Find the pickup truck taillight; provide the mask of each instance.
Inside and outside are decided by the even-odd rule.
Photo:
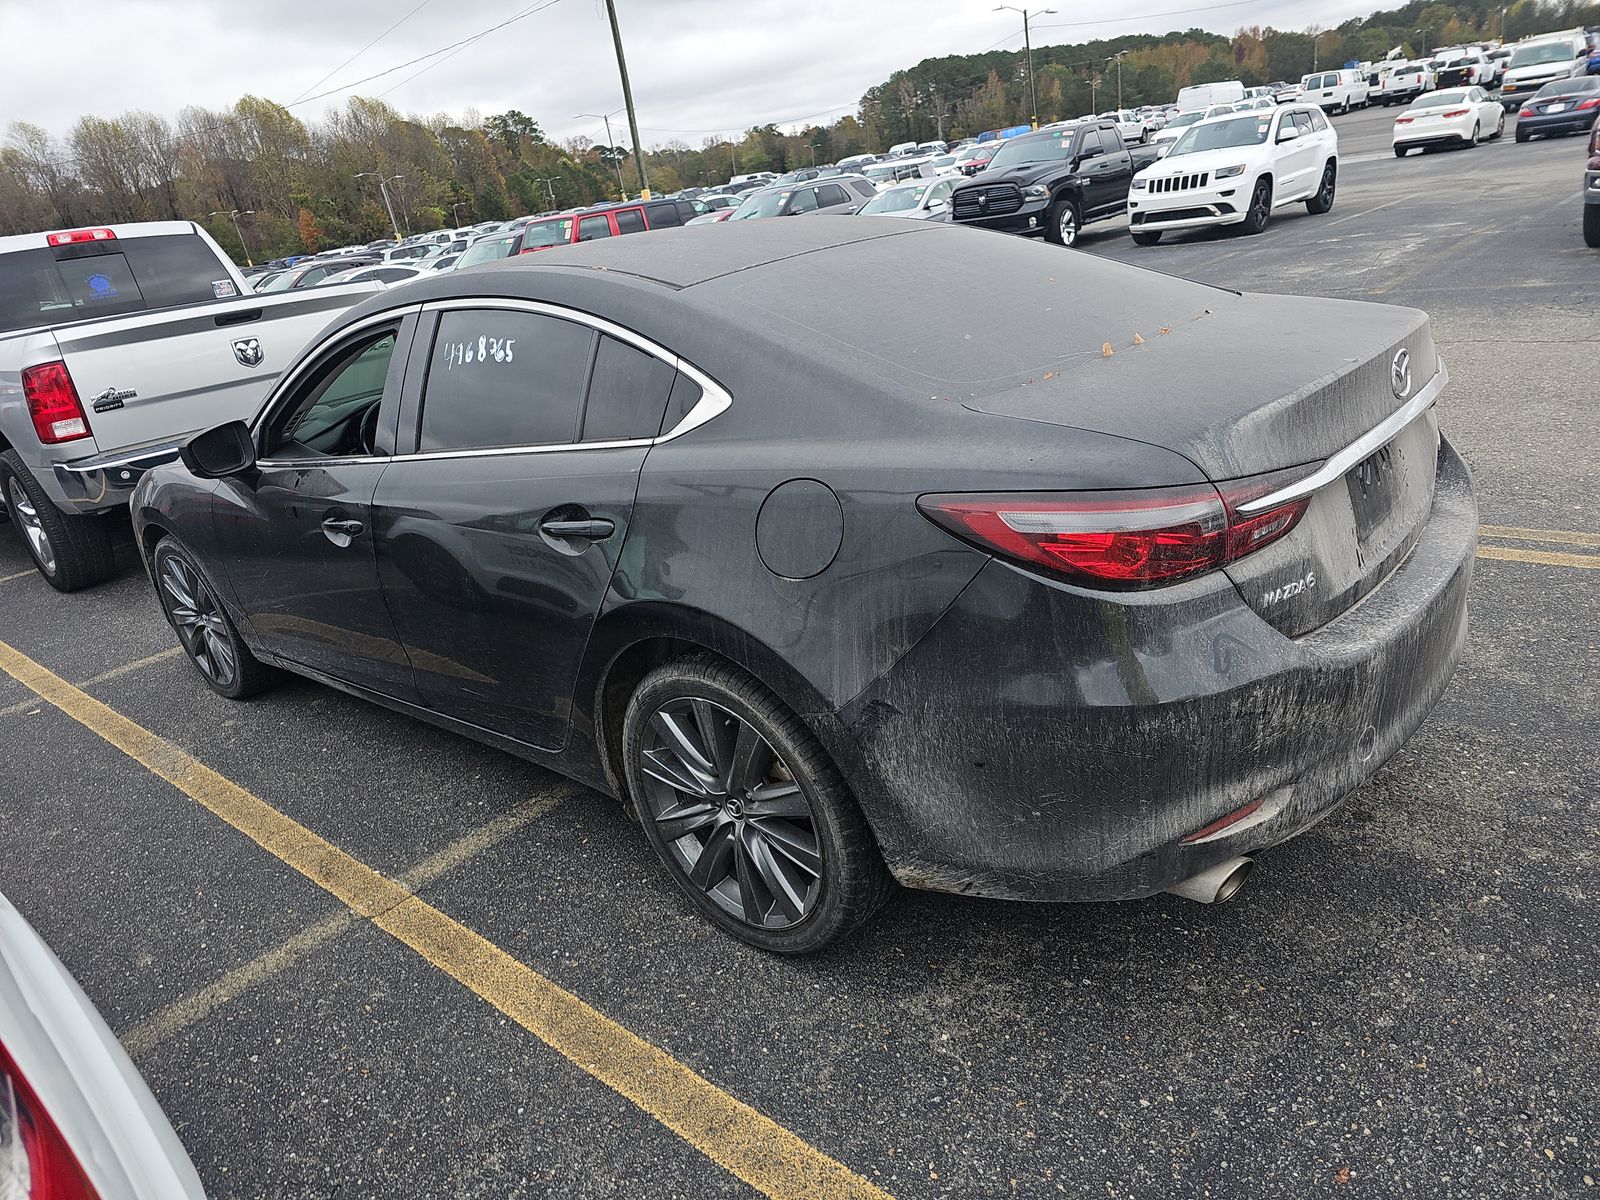
[[[39,440],[44,444],[57,444],[90,436],[87,418],[64,362],[54,361],[27,368],[21,372],[21,381],[28,409]]]

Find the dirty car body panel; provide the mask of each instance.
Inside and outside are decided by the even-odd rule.
[[[659,655],[708,649],[754,676],[806,724],[845,779],[896,878],[908,885],[1024,899],[1083,900],[1142,896],[1308,828],[1382,765],[1436,705],[1461,654],[1477,514],[1466,468],[1438,429],[1433,403],[1446,379],[1423,313],[1375,305],[1271,297],[1272,325],[1294,335],[1263,343],[1265,300],[961,228],[818,217],[811,221],[738,223],[713,240],[673,230],[617,248],[596,242],[408,285],[402,302],[422,316],[397,395],[385,395],[379,451],[397,478],[431,474],[387,515],[379,482],[372,586],[384,592],[405,569],[384,529],[435,530],[433,578],[460,581],[426,596],[428,622],[478,630],[458,654],[445,639],[404,649],[471,666],[472,705],[456,704],[423,676],[385,690],[341,674],[336,662],[289,667],[521,754],[620,796],[615,707],[631,652],[648,641]],[[563,494],[544,485],[529,513],[510,512],[501,472],[476,465],[451,477],[415,457],[417,389],[427,389],[430,313],[477,299],[590,316],[659,348],[727,403],[686,429],[675,393],[655,437],[586,450],[576,435],[549,456],[553,479],[583,454],[613,455],[591,515],[615,521],[616,535],[581,572],[525,527]],[[1226,510],[1230,557],[1172,580],[1096,582],[953,530],[935,511],[962,511],[962,496],[1021,497],[1017,529],[1118,496],[1127,513],[1179,492],[1209,522]],[[230,492],[173,465],[150,474],[134,499],[142,545],[173,533],[200,556],[253,648],[275,661],[230,587]],[[506,665],[526,661],[526,645],[485,646],[494,632],[565,646],[572,665],[542,694],[516,694]],[[1287,504],[1294,512],[1257,547],[1231,539]],[[398,305],[380,296],[345,316],[350,329]],[[904,314],[907,290],[948,298],[940,308]],[[485,529],[510,569],[477,561]],[[282,584],[280,616],[293,617],[293,586]]]

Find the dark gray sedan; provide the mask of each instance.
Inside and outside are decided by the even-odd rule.
[[[289,669],[535,760],[624,800],[683,893],[723,930],[772,951],[814,951],[867,919],[894,880],[909,886],[1032,900],[1132,899],[1167,890],[1212,902],[1238,890],[1254,854],[1307,829],[1378,769],[1425,720],[1462,653],[1477,514],[1466,467],[1440,433],[1434,404],[1447,379],[1422,312],[1375,305],[1227,292],[1098,259],[934,223],[821,219],[590,243],[417,282],[351,309],[286,371],[255,421],[211,430],[142,482],[133,502],[137,533],[164,611],[207,686],[243,698]]]

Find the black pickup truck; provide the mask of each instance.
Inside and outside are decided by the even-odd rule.
[[[951,216],[958,223],[1032,236],[1042,235],[1056,244],[1073,246],[1084,223],[1124,214],[1133,174],[1159,159],[1163,147],[1125,145],[1114,122],[1102,121],[1069,124],[1015,137],[1002,144],[985,170],[954,190]]]

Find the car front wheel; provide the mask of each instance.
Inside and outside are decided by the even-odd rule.
[[[185,653],[210,688],[228,699],[243,699],[271,685],[278,677],[278,671],[258,661],[245,645],[195,560],[174,537],[167,536],[159,542],[152,558],[152,572],[163,613],[174,630]]]
[[[629,791],[647,838],[677,885],[709,920],[741,941],[779,954],[801,954],[822,950],[856,929],[880,906],[891,885],[875,842],[845,783],[814,736],[794,713],[742,671],[715,657],[697,655],[667,663],[647,676],[630,699],[623,721],[623,757]]]
[[[1269,180],[1262,179],[1258,181],[1252,196],[1245,220],[1242,225],[1243,232],[1248,235],[1256,235],[1263,231],[1270,222],[1272,186]]]
[[[1081,229],[1081,221],[1077,208],[1072,201],[1063,199],[1052,205],[1048,212],[1045,233],[1047,239],[1059,245],[1071,247],[1075,246]]]

